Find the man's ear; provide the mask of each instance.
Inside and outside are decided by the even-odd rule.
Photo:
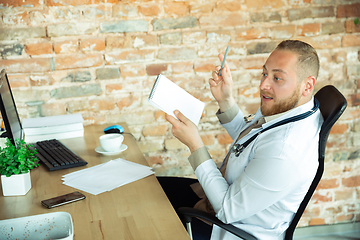
[[[303,87],[302,95],[305,97],[313,95],[312,94],[315,86],[316,80],[317,79],[313,76],[310,76],[306,78],[303,83],[304,84]]]

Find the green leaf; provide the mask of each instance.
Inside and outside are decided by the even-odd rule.
[[[38,166],[38,158],[34,156],[37,152],[35,148],[33,150],[27,146],[25,142],[17,139],[16,142],[17,147],[14,146],[8,138],[5,144],[5,147],[1,148],[0,146],[0,174],[10,176],[15,174],[26,173],[31,169]]]
[[[355,26],[356,25],[359,24],[359,18],[356,18],[354,21]]]

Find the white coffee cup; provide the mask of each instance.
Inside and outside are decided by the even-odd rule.
[[[109,133],[111,134],[106,134],[99,137],[99,140],[102,148],[107,152],[113,152],[119,149],[124,139],[124,136],[120,134],[116,133]]]

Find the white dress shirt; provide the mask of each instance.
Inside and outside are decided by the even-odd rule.
[[[260,239],[284,239],[284,233],[298,208],[308,189],[315,175],[318,165],[318,145],[319,133],[323,119],[319,110],[309,117],[299,121],[286,124],[272,129],[261,134],[237,157],[232,153],[229,158],[224,179],[205,147],[199,149],[190,156],[189,160],[195,171],[197,177],[216,213],[217,218],[225,223],[229,223],[250,233]],[[230,122],[225,123],[221,122],[222,114],[217,115],[220,121],[232,138],[236,140],[240,132],[262,116],[259,108],[251,123],[245,123],[242,113],[236,105],[234,116]],[[309,111],[314,105],[314,98],[312,100],[275,118],[263,124],[261,128],[254,129],[236,143],[242,143],[261,130],[281,120]],[[232,234],[214,225],[211,240],[223,240],[240,239]]]

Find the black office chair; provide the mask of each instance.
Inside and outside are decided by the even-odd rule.
[[[327,85],[319,90],[314,97],[320,102],[320,107],[319,107],[324,119],[320,132],[319,139],[319,155],[318,159],[319,163],[318,169],[314,179],[308,191],[298,209],[285,234],[285,240],[289,240],[293,239],[293,233],[303,213],[315,190],[322,176],[324,169],[324,163],[326,143],[331,129],[332,127],[342,114],[347,106],[347,102],[343,95],[332,85]],[[188,231],[191,237],[191,226],[190,224],[193,216],[194,217],[202,219],[212,223],[226,230],[243,239],[249,240],[256,239],[254,236],[230,224],[225,224],[214,216],[203,211],[197,209],[185,207],[182,207],[177,210],[184,218],[187,225]]]

